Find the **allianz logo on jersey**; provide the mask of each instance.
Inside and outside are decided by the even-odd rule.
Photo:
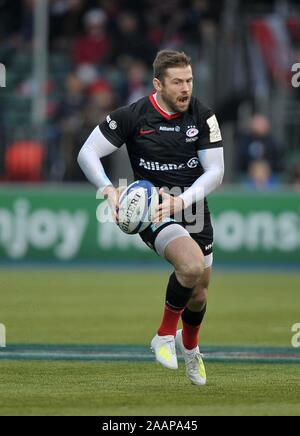
[[[159,130],[161,131],[168,132],[175,132],[179,133],[181,130],[180,126],[171,127],[169,126],[160,126]]]
[[[140,158],[140,161],[139,166],[152,171],[177,171],[182,170],[188,168],[194,169],[198,167],[200,165],[197,157],[194,157],[189,160],[185,165],[185,163],[181,164],[153,162],[151,161],[146,161],[142,158]]]

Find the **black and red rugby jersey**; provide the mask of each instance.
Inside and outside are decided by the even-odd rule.
[[[203,105],[199,100],[193,97],[188,112],[169,115],[158,106],[153,95],[145,97],[135,103],[112,112],[99,127],[102,133],[110,143],[120,148],[125,142],[134,174],[135,180],[145,179],[151,182],[157,187],[166,187],[170,189],[174,187],[189,188],[204,172],[197,155],[197,151],[206,149],[222,147],[222,139],[217,120],[212,110]]]

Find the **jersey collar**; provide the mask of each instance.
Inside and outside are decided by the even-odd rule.
[[[149,98],[152,105],[158,113],[159,112],[165,119],[170,120],[172,120],[180,117],[181,115],[181,113],[176,113],[172,115],[170,115],[161,108],[160,107],[157,103],[154,97],[154,93],[150,95]]]

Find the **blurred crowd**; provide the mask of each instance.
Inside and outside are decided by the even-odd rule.
[[[300,157],[296,146],[291,150],[274,135],[270,118],[256,108],[246,81],[242,93],[236,98],[239,88],[225,99],[219,100],[217,91],[209,93],[207,83],[215,84],[215,73],[210,69],[218,53],[217,41],[229,10],[227,0],[88,0],[49,0],[49,76],[45,88],[47,96],[47,121],[42,138],[36,136],[31,124],[31,100],[35,90],[32,76],[33,14],[34,0],[0,0],[0,62],[6,65],[8,71],[7,88],[0,91],[4,96],[0,108],[0,148],[1,154],[0,181],[82,181],[83,176],[76,162],[78,151],[91,130],[114,108],[133,102],[150,93],[152,89],[152,63],[157,51],[163,48],[169,48],[187,51],[193,57],[196,80],[195,87],[199,98],[203,94],[206,103],[213,106],[222,124],[229,121],[234,123],[234,147],[230,150],[234,155],[231,181],[240,181],[249,189],[274,189],[283,181],[291,183],[300,188]],[[287,20],[287,29],[295,61],[300,61],[300,19]],[[290,80],[287,69],[283,75],[273,58],[268,60],[266,55],[266,63],[270,70],[268,78],[286,87]],[[249,100],[251,109],[246,122],[238,123],[240,106]],[[257,88],[261,85],[263,75],[258,76],[257,68],[254,73]],[[253,27],[253,37],[261,37],[261,31]],[[300,101],[300,92],[293,90],[293,99]],[[108,169],[112,164],[109,156],[104,162]],[[256,43],[261,43],[263,57],[263,40]]]

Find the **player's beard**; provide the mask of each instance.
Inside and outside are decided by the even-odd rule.
[[[191,100],[191,95],[179,96],[175,97],[170,95],[166,92],[162,90],[161,95],[161,96],[164,102],[171,112],[176,113],[183,113],[187,111],[189,107]]]

